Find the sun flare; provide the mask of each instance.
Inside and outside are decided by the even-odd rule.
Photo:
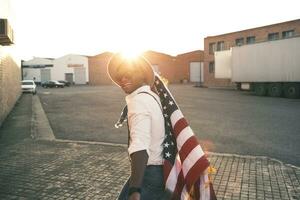
[[[121,54],[125,59],[132,60],[142,55],[144,51],[141,50],[128,49],[120,51]]]

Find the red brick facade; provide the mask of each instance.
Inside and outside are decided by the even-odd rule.
[[[107,52],[94,56],[92,56],[88,57],[89,75],[89,84],[92,85],[105,85],[114,83],[110,80],[110,79],[107,73],[107,65],[111,56],[112,56],[112,53],[108,52]]]
[[[269,37],[269,34],[276,33],[276,37],[279,37],[275,39],[282,39],[286,31],[292,31],[294,36],[300,35],[300,19],[276,24],[270,25],[256,28],[244,30],[236,32],[213,36],[206,37],[204,40],[204,85],[209,86],[226,86],[233,85],[229,79],[215,79],[214,74],[214,70],[210,72],[209,68],[210,62],[212,66],[214,62],[214,57],[213,52],[210,52],[210,44],[216,44],[215,48],[217,49],[218,43],[224,42],[222,48],[220,44],[219,47],[226,51],[232,47],[236,46],[236,39],[242,38],[244,44],[241,45],[246,45],[248,41],[251,42],[249,37],[255,37],[255,43],[261,42],[268,41]]]
[[[146,59],[154,66],[158,66],[158,70],[161,75],[168,79],[170,83],[177,83],[181,82],[185,79],[189,82],[189,68],[190,62],[203,62],[203,51],[198,50],[198,51],[189,52],[184,54],[181,54],[175,57],[170,55],[158,52],[152,51],[148,51],[143,54]],[[89,57],[89,71],[90,85],[97,85],[112,84],[112,82],[107,75],[106,68],[112,53],[106,52],[101,54],[94,56]]]
[[[201,50],[196,50],[198,51],[187,52],[189,53],[180,54],[176,56],[176,80],[181,82],[184,80],[188,80],[189,82],[190,76],[190,63],[193,62],[203,62],[204,58],[204,52]]]
[[[154,65],[158,66],[158,70],[159,74],[168,79],[170,83],[176,82],[176,78],[175,80],[176,74],[176,68],[175,57],[171,56],[167,54],[157,52],[153,51],[148,51],[144,53],[144,57],[153,65],[156,66]]]

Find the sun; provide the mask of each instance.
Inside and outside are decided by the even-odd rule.
[[[120,52],[124,58],[131,60],[132,60],[142,55],[143,52],[139,51],[127,50],[126,51],[122,51]]]
[[[134,49],[130,48],[128,49],[124,49],[120,51],[121,54],[125,59],[132,60],[140,56],[144,53],[144,51],[140,49],[138,50],[139,49]]]
[[[126,35],[126,34],[121,38],[119,39],[118,46],[115,50],[116,53],[120,53],[125,59],[131,60],[136,58],[142,55],[146,50],[145,46],[144,41],[141,41],[141,39],[137,37],[138,38],[134,38],[134,35]],[[121,39],[123,40],[120,40]]]

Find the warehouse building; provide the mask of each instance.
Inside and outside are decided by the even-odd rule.
[[[30,60],[22,62],[22,72],[23,80],[35,80],[35,82],[40,83],[50,80],[65,80],[71,83],[78,84],[87,84],[89,81],[88,64],[88,60],[87,56],[77,55],[73,54],[69,54],[55,59],[51,58],[40,58],[36,57]]]
[[[230,86],[234,84],[229,79],[219,78],[221,79],[215,78],[215,57],[214,52],[219,51],[228,50],[232,47],[246,45],[263,42],[270,41],[292,37],[299,36],[300,34],[300,19],[290,21],[254,28],[240,31],[214,36],[209,36],[204,39],[204,85],[209,86]]]
[[[16,46],[14,43],[13,18],[11,15],[9,1],[7,0],[0,0],[0,126],[8,114],[14,106],[16,102],[20,96],[21,92],[21,86],[20,82],[21,78],[20,61],[17,57],[15,53]]]
[[[203,70],[203,51],[198,50],[174,56],[154,51],[146,51],[143,55],[151,64],[154,70],[159,74],[167,79],[171,83],[198,82],[200,83],[203,79],[203,75],[204,74],[200,75]],[[112,82],[109,78],[106,70],[108,62],[112,55],[112,53],[108,52],[104,52],[104,53],[93,56],[88,57],[89,61],[90,85],[97,85],[112,84]]]
[[[51,74],[50,72],[53,67],[53,58],[42,58],[36,57],[28,61],[22,61],[22,74],[23,80],[34,80],[37,84],[47,81],[51,79]]]
[[[204,61],[203,63],[204,57],[204,53],[201,49],[196,51],[188,52],[189,53],[180,54],[176,56],[176,69],[177,67],[176,74],[176,80],[182,83],[183,82],[189,82],[202,84],[204,80]]]

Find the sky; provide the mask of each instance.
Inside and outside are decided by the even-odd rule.
[[[254,0],[250,1],[240,0],[209,0],[205,1],[199,0],[11,0],[11,7],[14,17],[15,42],[21,58],[27,60],[33,57],[49,57],[56,58],[70,53],[93,56],[108,51],[137,52],[151,50],[174,55],[196,50],[203,50],[205,37],[257,27],[296,19],[300,19],[299,9],[300,5],[300,0],[269,1],[265,0]]]

